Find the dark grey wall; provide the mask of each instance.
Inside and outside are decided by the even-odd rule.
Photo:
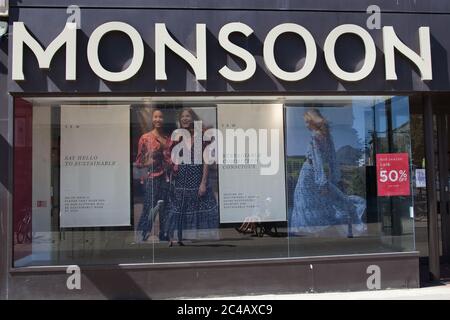
[[[169,0],[130,0],[126,1],[120,0],[102,0],[98,1],[86,0],[78,0],[75,2],[71,0],[10,0],[10,6],[31,7],[37,7],[41,6],[50,7],[66,7],[75,3],[81,7],[118,7],[122,8],[126,7],[133,8],[187,8],[216,9],[271,10],[308,10],[331,11],[360,11],[365,12],[368,6],[373,5],[379,5],[384,12],[450,12],[450,2],[445,0],[244,0]]]
[[[7,65],[8,59],[8,38],[3,36],[0,40],[0,299],[5,299],[7,295],[7,258],[8,248],[7,243],[8,217],[8,200],[10,196],[11,184],[11,170],[12,172],[11,152],[12,148],[8,138],[10,129],[12,125],[10,114],[9,101],[8,94],[6,89],[8,73]]]
[[[81,28],[78,32],[78,80],[71,82],[65,81],[65,50],[57,52],[49,72],[38,69],[35,57],[27,49],[24,56],[26,80],[18,83],[10,81],[8,87],[10,92],[45,93],[51,92],[82,93],[114,92],[119,93],[166,93],[205,92],[226,93],[230,92],[249,93],[259,92],[324,93],[344,92],[348,93],[432,91],[450,91],[450,75],[449,56],[450,40],[447,29],[450,24],[450,14],[414,14],[386,13],[382,15],[382,24],[394,26],[399,37],[414,50],[418,51],[418,27],[430,25],[432,36],[432,45],[434,81],[423,82],[412,64],[399,54],[397,60],[397,72],[399,77],[398,81],[385,81],[381,30],[369,30],[377,45],[377,63],[371,75],[362,81],[352,83],[341,81],[334,77],[325,64],[323,46],[328,33],[338,25],[350,23],[366,27],[367,14],[358,12],[249,11],[219,10],[100,9],[81,9]],[[146,49],[144,64],[139,73],[131,79],[122,83],[110,83],[100,80],[91,70],[88,64],[86,54],[87,41],[92,31],[102,23],[118,20],[128,23],[136,28],[143,37]],[[316,67],[309,77],[297,82],[286,82],[276,79],[265,67],[262,56],[263,42],[268,31],[279,23],[291,22],[303,25],[315,36],[319,53]],[[164,22],[175,38],[189,48],[195,50],[195,23],[207,23],[208,80],[199,83],[186,63],[169,51],[167,55],[167,67],[168,81],[154,81],[154,24],[158,22]],[[218,71],[223,65],[235,63],[218,44],[217,35],[225,23],[240,21],[252,27],[256,31],[247,39],[236,34],[232,40],[244,47],[256,56],[258,67],[253,78],[242,83],[229,83],[219,75]],[[46,46],[61,32],[68,16],[64,8],[16,8],[11,10],[10,21],[23,21],[39,41]],[[121,70],[132,55],[130,40],[121,33],[111,33],[103,40],[100,52],[102,64],[111,70]],[[297,37],[287,34],[279,38],[275,49],[279,65],[286,70],[295,70],[304,54],[304,43]],[[364,58],[364,48],[359,38],[348,36],[338,42],[336,54],[343,70],[356,70],[358,63]]]

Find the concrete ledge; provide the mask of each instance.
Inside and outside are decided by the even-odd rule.
[[[367,290],[367,281],[371,274],[367,274],[367,268],[372,265],[380,267],[381,289],[402,288],[419,288],[419,258],[417,253],[395,253],[379,255],[359,255],[343,257],[323,257],[299,259],[277,259],[277,261],[263,261],[192,264],[169,268],[147,266],[125,267],[115,266],[111,267],[81,268],[81,290],[68,290],[66,284],[68,277],[64,268],[46,271],[35,268],[33,272],[11,272],[9,298],[14,299],[161,299],[181,297],[195,297],[270,294],[279,294],[340,291],[360,291]]]

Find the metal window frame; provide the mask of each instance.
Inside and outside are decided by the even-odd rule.
[[[63,101],[66,103],[83,101],[84,102],[91,102],[95,100],[108,100],[122,104],[125,102],[144,102],[148,103],[177,102],[212,102],[234,103],[244,101],[248,103],[290,103],[314,101],[320,100],[325,101],[345,101],[354,99],[361,100],[372,99],[376,100],[381,99],[391,99],[396,96],[402,96],[409,97],[416,93],[407,93],[400,92],[392,95],[377,93],[360,94],[362,93],[330,94],[319,95],[315,94],[274,94],[266,93],[259,95],[216,95],[209,93],[201,95],[189,95],[185,94],[179,95],[172,94],[161,96],[154,95],[150,96],[135,94],[126,95],[122,93],[114,95],[110,94],[77,95],[71,94],[64,95],[52,94],[44,95],[40,94],[18,95],[10,95],[12,106],[15,98],[22,98],[34,104],[50,104]],[[115,266],[120,268],[133,269],[141,267],[153,269],[166,268],[170,265],[176,268],[183,268],[194,265],[206,266],[223,265],[239,265],[247,263],[259,263],[262,261],[277,261],[285,263],[291,261],[303,261],[306,259],[316,260],[323,256],[310,256],[308,257],[293,257],[253,259],[222,260],[188,261],[164,263],[140,263],[106,264],[101,266],[101,268],[111,268]],[[64,265],[47,265],[18,267],[14,266],[14,244],[12,228],[14,210],[10,210],[8,233],[9,240],[8,249],[9,256],[8,263],[8,273],[34,272],[39,271],[65,270],[68,267]],[[365,256],[371,257],[404,255],[418,257],[420,252],[413,250],[408,250],[406,251],[395,251],[387,253],[361,253],[345,255],[326,255],[322,257],[326,260],[333,260],[341,256],[345,260],[350,258],[354,258],[358,259]],[[11,202],[14,195],[11,194]],[[416,239],[414,237],[414,249]],[[100,266],[92,266],[97,269]],[[84,268],[90,266],[85,264]]]

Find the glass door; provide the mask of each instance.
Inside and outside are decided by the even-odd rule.
[[[449,262],[450,258],[450,144],[450,110],[447,108],[443,108],[438,111],[436,117],[436,124],[438,155],[438,206],[438,217],[439,221],[441,262]]]

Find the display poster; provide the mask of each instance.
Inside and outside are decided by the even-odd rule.
[[[385,154],[376,154],[377,168],[377,184],[378,196],[410,196],[410,190],[409,163],[409,158],[407,153],[389,153]]]
[[[217,128],[217,116],[215,106],[201,107],[175,106],[144,106],[134,105],[131,109],[131,118],[133,122],[131,129],[131,158],[133,162],[133,198],[135,241],[139,243],[169,241],[169,247],[177,239],[177,245],[184,245],[183,241],[202,240],[216,240],[220,238],[218,200],[218,168],[214,161],[205,166],[202,157],[203,151],[211,142],[203,141],[204,133]],[[188,157],[177,163],[176,157],[181,154]]]
[[[225,223],[260,222],[286,221],[285,184],[283,124],[283,104],[255,104],[249,105],[227,104],[218,106],[218,128],[223,137],[223,143],[218,142],[219,150],[223,151],[222,160],[219,164],[220,222]]]
[[[323,105],[315,104],[286,106],[286,141],[287,155],[286,166],[288,198],[289,228],[291,236],[344,237],[362,236],[367,232],[366,215],[366,170],[365,165],[369,158],[364,141],[369,141],[370,131],[364,124],[371,124],[371,114],[361,107],[355,107],[345,104],[332,103]]]
[[[61,199],[60,228],[130,226],[130,119],[128,106],[61,106],[61,115],[60,194]]]
[[[426,170],[424,169],[416,169],[415,172],[416,188],[426,188]]]

